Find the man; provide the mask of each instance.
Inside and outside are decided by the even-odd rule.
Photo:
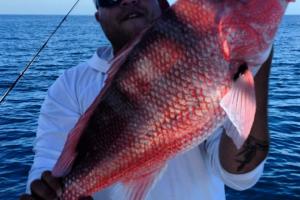
[[[106,71],[109,67],[107,60],[111,59],[115,55],[131,40],[141,31],[155,20],[169,6],[165,0],[123,0],[116,1],[110,0],[95,0],[97,11],[95,15],[104,32],[111,43],[112,48],[99,48],[95,54],[90,60],[64,72],[49,89],[47,96],[42,106],[34,149],[36,154],[29,176],[27,189],[32,195],[23,195],[20,199],[55,199],[61,192],[60,180],[52,176],[50,172],[55,164],[62,150],[68,134],[70,130],[92,102],[103,86]],[[147,199],[154,200],[185,200],[203,199],[208,200],[213,199],[218,200],[225,199],[224,184],[236,190],[242,190],[252,187],[259,179],[263,171],[264,161],[268,152],[267,103],[268,78],[271,59],[271,55],[255,77],[257,101],[257,110],[253,127],[250,136],[240,150],[236,149],[230,138],[226,135],[221,127],[209,138],[198,147],[169,161],[167,169],[149,194]],[[110,199],[115,185],[95,194],[93,199]]]

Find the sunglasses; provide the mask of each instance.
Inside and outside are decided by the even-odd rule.
[[[123,0],[98,0],[94,1],[96,2],[96,7],[112,7],[117,5],[121,3],[120,2]]]

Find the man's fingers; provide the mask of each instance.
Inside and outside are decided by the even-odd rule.
[[[35,200],[31,195],[27,194],[22,194],[24,195],[20,196],[20,200]]]
[[[57,196],[56,194],[44,181],[40,180],[34,180],[31,184],[31,192],[34,197],[36,196],[36,197],[47,200],[52,200],[56,198]]]
[[[62,188],[61,179],[59,178],[53,177],[51,172],[50,171],[46,171],[42,173],[41,180],[48,184],[49,187],[54,191],[55,191],[57,196],[60,196],[62,192]]]

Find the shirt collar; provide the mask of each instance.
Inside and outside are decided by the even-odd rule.
[[[102,72],[107,73],[105,72],[109,69],[110,65],[109,61],[113,58],[113,54],[112,47],[110,46],[105,46],[103,47],[99,47],[92,57],[87,61],[88,65],[92,68],[100,72]]]

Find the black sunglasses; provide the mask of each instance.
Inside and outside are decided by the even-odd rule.
[[[96,0],[96,7],[112,7],[117,5],[123,0]]]

